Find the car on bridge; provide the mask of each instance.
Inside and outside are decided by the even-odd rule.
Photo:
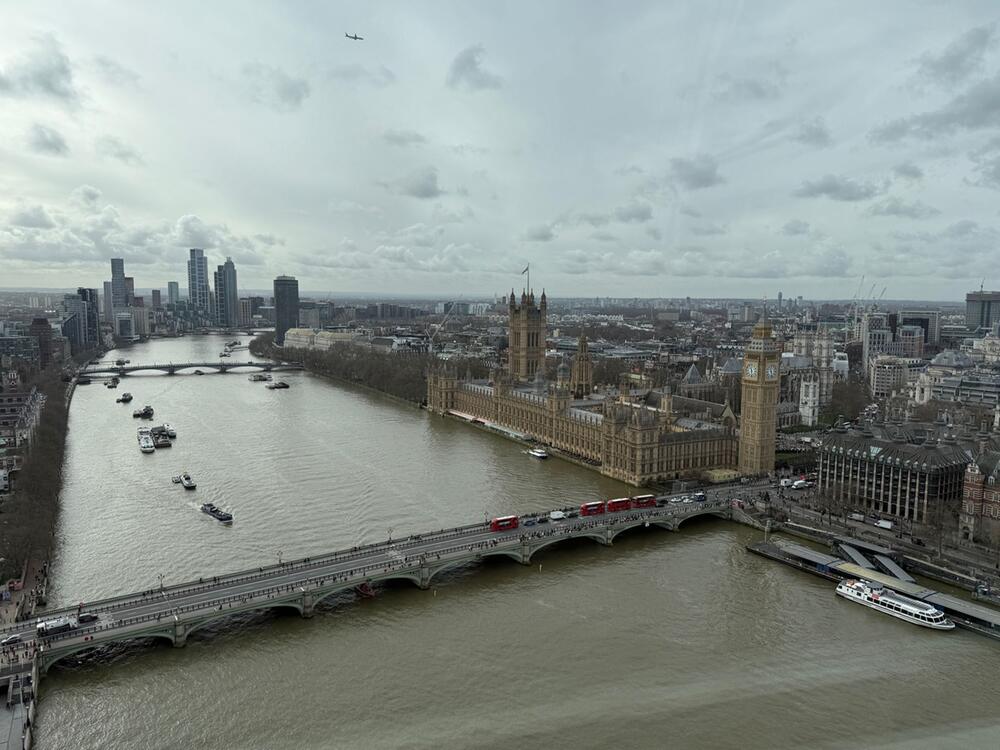
[[[4,647],[14,645],[22,642],[22,634],[18,633],[15,633],[0,640],[0,646]]]

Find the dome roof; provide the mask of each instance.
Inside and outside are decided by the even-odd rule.
[[[936,366],[956,368],[970,368],[975,366],[974,361],[966,354],[962,352],[954,350],[946,350],[941,352],[933,358],[931,364]]]

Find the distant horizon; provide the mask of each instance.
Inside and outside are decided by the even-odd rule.
[[[384,299],[440,301],[489,301],[505,293],[472,294],[453,295],[418,293],[407,294],[393,293],[303,290],[299,288],[300,298],[334,299]],[[662,296],[585,295],[565,296],[551,293],[546,290],[547,298],[554,301],[603,299],[651,301],[683,301],[688,298],[694,301],[727,301],[760,304],[765,299],[758,297],[740,297],[720,296],[716,297],[689,295],[684,297]],[[897,299],[884,298],[873,302],[878,305],[918,305],[923,304],[964,306],[965,300],[945,300],[905,298]],[[0,292],[50,294],[74,293],[78,287],[24,287],[0,286]],[[848,304],[854,302],[853,298],[802,298],[809,303]],[[273,289],[239,289],[239,296],[273,296]],[[150,292],[158,288],[166,298],[166,288],[138,287],[135,296],[146,296],[138,292]],[[766,301],[769,307],[775,306],[776,297],[767,297]],[[783,297],[783,306],[787,306],[795,297]],[[186,287],[180,287],[185,292],[180,297],[187,300]],[[861,302],[871,304],[873,300],[861,300]],[[103,294],[103,287],[85,287],[96,288]],[[535,290],[536,296],[540,294],[540,290]],[[985,294],[993,291],[984,289]]]

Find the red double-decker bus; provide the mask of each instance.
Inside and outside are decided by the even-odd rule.
[[[652,494],[647,494],[645,495],[635,496],[631,498],[633,508],[646,508],[655,507],[656,503],[656,496]]]
[[[603,514],[605,513],[605,503],[602,501],[596,501],[592,502],[584,503],[580,506],[580,516],[589,516]]]
[[[607,513],[624,511],[631,509],[632,505],[631,499],[627,497],[623,498],[612,499],[606,502],[606,509]]]
[[[518,516],[506,516],[494,518],[490,523],[490,531],[504,531],[518,528],[519,524],[519,520]]]

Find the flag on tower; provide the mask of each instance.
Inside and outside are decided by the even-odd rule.
[[[529,271],[530,265],[530,264],[525,267],[526,268],[522,271],[521,275],[523,275]]]

